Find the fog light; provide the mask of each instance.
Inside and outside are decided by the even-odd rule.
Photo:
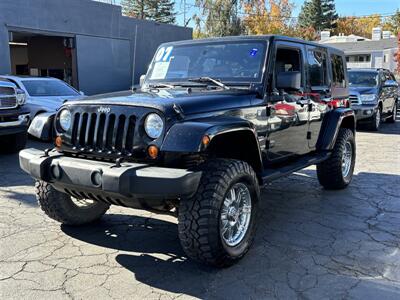
[[[28,123],[29,121],[29,114],[25,115],[20,115],[18,116],[18,120],[23,122]]]
[[[159,151],[157,147],[153,145],[152,145],[148,147],[148,156],[149,154],[150,158],[155,159],[157,158],[158,154]]]
[[[93,171],[91,175],[91,180],[94,186],[95,185],[96,187],[100,187],[102,184],[102,172],[101,170],[99,171]]]
[[[55,143],[56,147],[60,148],[62,145],[62,140],[61,136],[57,136],[55,140]]]

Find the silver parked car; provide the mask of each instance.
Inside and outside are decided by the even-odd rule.
[[[38,114],[46,112],[54,112],[67,100],[74,100],[82,98],[83,94],[72,87],[65,82],[56,78],[46,77],[10,76],[12,75],[1,75],[0,78],[10,81],[20,89],[24,91],[26,95],[26,105],[30,112],[30,120],[33,120]]]

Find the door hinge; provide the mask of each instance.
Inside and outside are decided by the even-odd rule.
[[[311,136],[312,134],[309,130],[307,133],[307,140],[311,140]]]

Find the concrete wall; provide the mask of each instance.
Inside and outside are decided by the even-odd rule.
[[[158,45],[163,42],[186,39],[192,39],[192,29],[148,21],[139,20],[121,16],[121,7],[88,0],[0,0],[0,74],[11,73],[10,56],[8,42],[8,31],[34,32],[48,35],[77,37],[78,36],[87,36],[110,40],[109,43],[120,44],[124,39],[129,45],[129,59],[127,68],[130,74],[124,74],[130,77],[124,81],[124,88],[128,88],[127,83],[132,81],[132,74],[135,74],[135,82],[138,83],[140,74],[145,73],[150,60]],[[100,51],[98,42],[87,43],[79,48],[79,43],[76,50],[93,55]],[[78,81],[90,82],[89,78],[82,78],[82,76],[89,76],[93,75],[86,70],[81,70],[78,62]],[[108,91],[112,91],[119,85],[111,84],[114,79],[111,73],[102,83],[111,82]],[[96,89],[98,82],[93,81],[91,85],[86,87],[92,92],[104,92],[104,85],[100,91]],[[111,61],[119,61],[118,55],[127,55],[124,49],[122,54],[114,51]],[[135,34],[137,30],[137,34],[135,46]],[[86,59],[82,55],[82,62]]]

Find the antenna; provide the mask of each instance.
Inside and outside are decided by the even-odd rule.
[[[135,82],[135,70],[136,62],[137,38],[138,30],[138,26],[136,23],[135,27],[135,31],[134,48],[133,60],[132,73],[132,89],[134,88]]]

